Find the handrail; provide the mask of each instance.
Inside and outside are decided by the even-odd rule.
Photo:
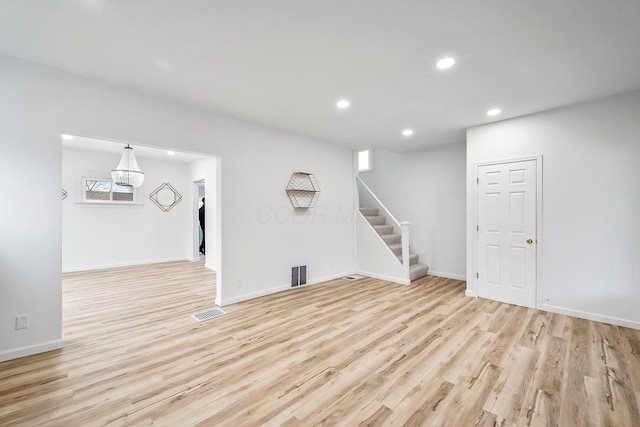
[[[410,227],[410,222],[399,222],[391,213],[387,208],[359,176],[356,175],[357,183],[361,185],[384,212],[389,219],[394,223],[395,228],[397,228],[400,235],[403,248],[401,258],[402,256],[402,264],[404,265],[405,269],[406,278],[409,279],[409,259],[410,249],[413,248],[414,252],[419,254],[421,253],[417,247],[411,242],[409,229]]]
[[[356,178],[359,184],[361,184],[379,205],[385,212],[390,219],[392,220],[399,230],[401,229],[401,225],[400,223],[391,213],[372,191],[364,182],[361,178],[357,176]]]

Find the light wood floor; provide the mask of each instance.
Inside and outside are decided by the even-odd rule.
[[[640,426],[640,331],[464,296],[464,282],[427,276],[407,287],[373,279],[332,281],[225,307],[225,316],[199,323],[189,316],[214,305],[215,275],[199,263],[181,262],[63,275],[65,349],[0,363],[0,426],[94,426],[102,425],[235,426],[357,425],[498,426]]]

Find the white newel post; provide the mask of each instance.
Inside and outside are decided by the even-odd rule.
[[[405,281],[410,279],[410,241],[410,222],[405,221],[401,222],[400,221],[401,229],[402,259],[403,269],[403,274]]]

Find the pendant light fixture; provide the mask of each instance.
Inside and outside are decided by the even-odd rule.
[[[112,180],[116,184],[121,186],[138,187],[144,182],[144,173],[141,172],[136,160],[132,147],[128,144],[125,148],[117,168],[111,171]]]

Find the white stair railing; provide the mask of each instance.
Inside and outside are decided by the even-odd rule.
[[[370,207],[377,208],[379,211],[384,212],[386,218],[392,222],[394,233],[401,234],[401,227],[400,223],[371,190],[359,177],[357,177],[359,202],[359,207]]]
[[[409,280],[410,278],[410,222],[404,221],[400,223],[402,231],[401,234],[402,254],[403,274],[403,278]]]
[[[357,176],[359,203],[359,207],[372,207],[377,209],[381,212],[384,212],[384,216],[389,220],[388,224],[392,225],[394,234],[400,234],[402,247],[401,260],[403,271],[403,279],[409,281],[410,279],[410,222],[399,222],[364,182]]]

